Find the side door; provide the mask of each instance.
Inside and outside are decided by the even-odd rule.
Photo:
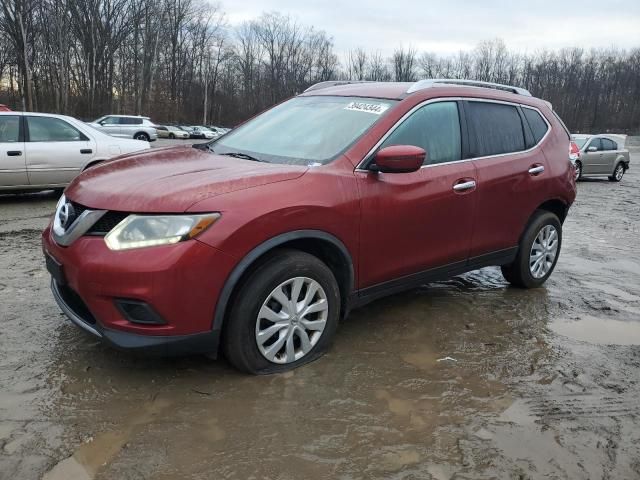
[[[615,162],[617,157],[617,144],[611,140],[607,138],[601,138],[602,151],[604,158],[605,171],[602,173],[612,174],[614,170],[615,166]]]
[[[601,174],[607,171],[605,159],[600,136],[591,139],[584,149],[584,153],[581,158],[583,162],[583,172],[586,174]]]
[[[120,122],[121,136],[125,138],[129,138],[133,139],[135,134],[140,131],[140,127],[142,124],[142,118],[126,117],[121,117]]]
[[[26,167],[26,159],[24,143],[24,132],[21,114],[10,115],[0,115],[0,187],[11,186],[25,186],[29,184]]]
[[[470,262],[480,262],[488,259],[499,261],[514,254],[522,232],[535,209],[547,199],[547,178],[549,173],[545,156],[539,145],[543,141],[550,126],[538,110],[532,109],[542,122],[535,138],[521,108],[517,105],[504,102],[478,101],[465,101],[465,109],[469,131],[469,143],[477,173],[477,205],[470,258]]]
[[[65,120],[54,117],[25,115],[26,137],[25,144],[28,174],[31,185],[66,185],[77,175],[94,155],[94,146],[92,141],[82,132]]]
[[[392,288],[394,284],[379,285],[395,279],[445,266],[450,267],[465,265],[469,253],[475,204],[475,168],[472,162],[465,160],[465,131],[457,101],[434,101],[419,106],[406,116],[382,139],[369,157],[355,173],[361,198],[360,256],[359,283],[360,289],[378,285],[381,289]],[[366,170],[377,150],[392,145],[412,145],[424,148],[428,155],[421,170],[409,173],[378,173]],[[466,184],[465,188],[460,189],[459,184]]]
[[[113,136],[118,137],[122,136],[121,131],[120,118],[112,116],[106,116],[99,122],[102,127],[102,131],[107,134]]]

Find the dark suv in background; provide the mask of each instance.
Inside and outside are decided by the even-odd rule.
[[[314,360],[328,348],[339,321],[352,308],[391,293],[486,266],[497,265],[512,285],[527,288],[542,286],[553,270],[560,254],[563,222],[575,197],[575,171],[569,160],[569,134],[549,104],[516,87],[455,80],[426,80],[413,83],[326,82],[312,86],[304,94],[277,105],[213,142],[130,155],[86,171],[69,186],[58,205],[52,224],[43,232],[43,244],[55,299],[73,323],[120,348],[164,353],[203,352],[215,354],[220,345],[229,361],[243,371],[261,374],[286,370]]]

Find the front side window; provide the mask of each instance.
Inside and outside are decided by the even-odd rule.
[[[458,107],[456,102],[438,102],[425,105],[415,112],[393,131],[389,137],[382,143],[381,148],[394,145],[413,145],[424,149],[427,153],[424,164],[435,164],[461,160],[461,136]]]
[[[601,139],[599,138],[595,138],[594,140],[593,138],[588,147],[588,149],[594,147],[597,151],[601,151],[602,150]]]
[[[384,99],[324,96],[304,96],[291,99],[267,111],[208,145],[209,149],[218,154],[240,154],[249,155],[262,161],[303,165],[311,163],[328,163],[365,133],[368,129],[384,116],[396,101]]]
[[[87,137],[78,130],[65,121],[57,118],[45,117],[34,117],[28,116],[27,121],[29,136],[29,141],[34,142],[53,142],[76,141],[86,141]]]
[[[2,115],[0,118],[0,143],[12,143],[20,141],[20,116],[14,115],[6,116]]]
[[[105,117],[97,121],[99,123],[102,125],[115,125],[119,124],[119,119],[116,117]]]
[[[525,150],[525,140],[521,117],[518,112],[517,107],[510,105],[488,102],[469,101],[468,105],[470,124],[470,133],[475,149],[474,156],[479,157],[517,152]]]

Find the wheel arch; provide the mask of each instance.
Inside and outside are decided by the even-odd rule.
[[[84,171],[99,164],[104,162],[105,161],[109,159],[107,158],[97,158],[91,160],[83,167],[82,171]]]
[[[330,233],[318,230],[297,230],[275,236],[259,245],[249,252],[234,268],[228,277],[221,291],[215,308],[212,329],[219,331],[223,329],[225,320],[233,303],[235,294],[254,269],[278,250],[285,248],[296,249],[314,255],[327,264],[335,276],[339,286],[341,295],[341,317],[347,314],[349,298],[354,290],[354,269],[352,256],[342,241]]]

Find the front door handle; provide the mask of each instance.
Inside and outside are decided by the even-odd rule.
[[[465,181],[455,184],[452,189],[456,192],[460,192],[472,189],[476,187],[476,182],[473,180],[467,180],[469,181]]]
[[[20,156],[22,155],[22,151],[7,151],[7,155],[10,156]]]
[[[531,166],[533,167],[529,168],[528,173],[532,175],[538,175],[544,172],[545,170],[544,166],[540,165],[538,166]]]
[[[81,149],[80,152],[82,154],[90,154],[92,153],[92,149]]]

